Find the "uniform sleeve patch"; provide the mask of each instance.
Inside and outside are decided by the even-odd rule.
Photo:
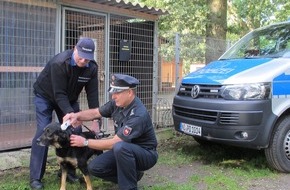
[[[131,134],[132,128],[131,127],[125,126],[123,130],[123,135],[126,136],[130,135],[130,132]]]
[[[130,116],[134,115],[134,109],[132,109],[130,113]]]

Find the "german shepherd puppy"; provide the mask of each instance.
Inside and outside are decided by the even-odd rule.
[[[55,147],[56,154],[58,162],[60,165],[62,173],[61,176],[61,185],[60,190],[66,190],[66,181],[68,169],[78,167],[81,171],[84,177],[86,184],[88,190],[92,190],[92,186],[87,167],[87,162],[90,157],[94,154],[100,155],[103,151],[94,150],[87,147],[70,147],[70,135],[74,133],[71,127],[69,127],[65,130],[62,130],[59,123],[52,123],[47,125],[43,133],[37,140],[38,145],[45,146],[51,146]],[[80,135],[88,139],[93,139],[97,137],[91,132],[82,132]]]

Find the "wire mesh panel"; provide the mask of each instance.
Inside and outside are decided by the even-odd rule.
[[[166,35],[161,37],[160,35],[158,44],[159,44],[158,72],[158,76],[157,78],[158,82],[157,91],[157,101],[154,107],[155,120],[153,121],[156,128],[169,127],[173,125],[172,114],[172,104],[175,90],[176,82],[176,72],[179,72],[176,66],[176,61],[174,56],[176,55],[175,50],[176,46],[175,41],[175,35]],[[182,69],[182,63],[178,65],[180,72]]]
[[[65,18],[63,28],[65,49],[75,48],[74,47],[79,39],[83,37],[87,37],[92,38],[95,43],[95,60],[98,66],[99,90],[99,99],[100,105],[104,104],[105,100],[105,74],[104,76],[105,70],[105,45],[106,17],[92,12],[66,8],[66,6],[63,10],[64,18]],[[88,105],[85,91],[83,90],[79,98],[80,106],[82,110],[88,109]]]
[[[79,3],[90,4],[94,1],[72,1],[72,5],[68,6],[67,1],[45,0],[0,0],[0,104],[0,151],[10,149],[26,147],[31,146],[31,141],[36,129],[33,85],[45,65],[58,51],[73,48],[81,37],[89,37],[93,39],[96,45],[95,58],[99,68],[99,97],[100,105],[104,104],[108,97],[107,90],[108,82],[111,77],[107,74],[118,73],[122,73],[131,75],[139,79],[141,83],[138,88],[137,94],[146,106],[151,115],[153,115],[153,96],[156,96],[153,84],[156,84],[156,64],[156,48],[155,21],[150,21],[134,18],[137,14],[131,17],[121,16],[117,12],[113,14],[96,12],[93,8],[89,8],[91,10],[82,9]],[[87,102],[86,93],[82,92],[79,99],[80,105],[83,110],[88,108]],[[123,10],[122,15],[129,11]]]
[[[114,73],[119,73],[131,75],[139,79],[140,83],[137,89],[137,95],[142,101],[145,105],[151,114],[152,104],[153,67],[154,29],[154,22],[135,19],[126,17],[122,17],[115,15],[111,16],[110,25],[110,66],[109,70],[111,74]],[[122,42],[125,42],[130,45],[127,52],[127,60],[122,58],[124,52],[122,52]]]
[[[34,134],[35,128],[35,117],[33,99],[33,93],[32,86],[37,76],[49,59],[55,52],[55,30],[56,10],[54,6],[48,2],[44,1],[30,1],[25,3],[16,3],[9,1],[0,1],[0,90],[0,140],[0,150],[3,150],[31,145],[31,134]]]

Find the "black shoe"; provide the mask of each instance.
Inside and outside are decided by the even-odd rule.
[[[74,174],[71,173],[67,173],[67,181],[71,183],[75,183],[80,181],[80,178]],[[61,172],[62,174],[61,170],[58,170],[58,177],[61,178]]]
[[[34,179],[30,181],[30,186],[32,190],[39,190],[43,189],[43,185],[41,181],[39,180]]]
[[[140,181],[144,174],[144,172],[142,171],[137,171],[137,181]]]

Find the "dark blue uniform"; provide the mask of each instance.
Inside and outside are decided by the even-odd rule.
[[[80,92],[85,88],[88,100],[88,104],[89,108],[95,108],[99,107],[98,90],[98,67],[95,61],[91,60],[85,67],[78,67],[73,57],[74,50],[66,50],[66,51],[59,53],[50,60],[42,71],[34,84],[34,89],[35,97],[34,101],[36,108],[37,129],[34,137],[32,141],[30,164],[30,180],[42,180],[45,170],[47,157],[48,147],[45,147],[37,145],[36,140],[43,133],[43,129],[52,121],[53,110],[55,112],[59,120],[62,124],[62,118],[68,113],[80,111],[78,100]],[[35,189],[39,189],[43,185],[39,183],[35,185]],[[84,54],[79,50],[78,52],[79,56]],[[78,48],[77,44],[76,48]]]
[[[114,145],[112,150],[107,151],[90,162],[89,166],[89,170],[92,175],[117,183],[118,183],[120,190],[137,189],[138,174],[142,171],[148,170],[156,164],[158,157],[156,149],[157,145],[157,140],[150,116],[146,108],[138,97],[135,97],[131,104],[124,109],[116,106],[114,100],[110,101],[98,109],[103,117],[112,118],[115,126],[116,135],[124,141],[119,142]]]

